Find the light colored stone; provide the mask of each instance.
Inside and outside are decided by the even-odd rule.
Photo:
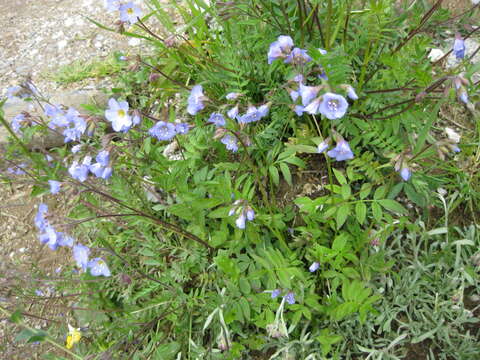
[[[432,49],[429,54],[428,57],[431,62],[435,62],[442,58],[445,54],[441,49]]]

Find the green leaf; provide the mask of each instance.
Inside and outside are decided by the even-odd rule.
[[[364,223],[366,216],[367,208],[365,203],[363,202],[357,202],[356,206],[355,207],[356,218],[360,225],[361,225]]]
[[[156,359],[169,360],[173,360],[180,350],[180,344],[176,342],[173,342],[169,343],[160,345],[156,348],[155,352],[152,358]]]
[[[229,216],[228,214],[231,208],[230,206],[228,207],[222,207],[214,210],[209,213],[208,216],[210,218],[225,218]]]
[[[337,225],[337,229],[340,229],[343,225],[350,214],[350,205],[348,204],[344,204],[337,210],[336,219]]]
[[[20,323],[23,318],[23,316],[21,310],[17,309],[16,311],[12,313],[10,317],[10,321],[14,323]]]
[[[383,186],[378,187],[375,192],[374,195],[374,199],[376,200],[383,199],[385,197],[386,191],[387,190],[386,186],[382,185]]]
[[[47,333],[41,330],[37,330],[23,329],[15,338],[15,340],[19,342],[20,341],[25,341],[28,343],[30,343],[38,341],[43,341],[48,335]]]
[[[242,293],[246,295],[250,294],[251,290],[251,287],[249,282],[245,277],[241,276],[239,279],[239,287]]]
[[[241,297],[239,300],[239,301],[245,320],[249,321],[250,319],[250,305],[246,299],[244,298],[246,297]]]
[[[373,202],[371,207],[373,216],[374,217],[376,221],[380,222],[382,218],[383,214],[382,215],[382,210],[380,206],[377,202]]]
[[[275,185],[278,185],[279,183],[279,174],[277,168],[273,165],[272,164],[269,168],[269,172],[272,180]]]
[[[343,185],[347,185],[347,180],[341,171],[337,170],[338,169],[333,168],[333,172],[336,178],[339,183],[339,184]]]
[[[383,200],[378,200],[378,203],[384,208],[390,211],[397,213],[404,214],[408,214],[408,212],[401,204],[394,200],[390,199],[381,199]]]
[[[339,252],[343,250],[344,249],[348,239],[344,232],[341,235],[337,236],[334,240],[332,245],[332,249]]]
[[[341,188],[341,193],[342,197],[344,200],[348,200],[351,196],[351,189],[349,185],[347,184],[343,184]]]
[[[238,276],[237,273],[237,268],[235,262],[226,255],[225,254],[221,254],[214,258],[215,263],[217,264],[218,268],[226,274],[231,276],[235,278]]]
[[[419,194],[413,186],[409,183],[405,183],[404,188],[404,190],[408,198],[417,205],[421,207],[423,207],[426,205],[426,201],[423,195]]]
[[[281,171],[286,182],[291,186],[292,186],[292,178],[290,170],[287,164],[286,164],[282,162],[279,166],[280,166]]]
[[[360,192],[360,197],[361,199],[365,199],[370,193],[372,189],[372,185],[369,183],[363,183]]]

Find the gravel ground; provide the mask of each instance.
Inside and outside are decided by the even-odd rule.
[[[0,27],[2,31],[0,38],[0,89],[4,89],[9,86],[16,85],[23,80],[26,75],[32,75],[32,79],[42,93],[53,93],[57,85],[47,79],[45,75],[56,71],[60,66],[69,64],[75,61],[86,61],[97,58],[104,58],[115,50],[126,51],[137,53],[142,46],[140,39],[127,39],[119,34],[104,31],[89,21],[86,16],[110,27],[114,27],[118,14],[106,12],[103,5],[103,0],[0,0]]]

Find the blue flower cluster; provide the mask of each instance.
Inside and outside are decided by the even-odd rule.
[[[101,150],[97,155],[95,159],[96,163],[92,163],[92,156],[85,156],[82,162],[80,164],[77,159],[73,161],[68,170],[69,174],[75,179],[83,183],[88,177],[89,173],[94,174],[97,178],[101,178],[106,180],[110,178],[113,172],[112,168],[110,164],[110,153],[106,150]]]
[[[322,84],[313,86],[307,85],[306,82],[307,77],[303,74],[298,74],[288,83],[292,84],[287,89],[290,97],[294,103],[293,109],[299,117],[306,113],[314,115],[320,114],[330,120],[336,120],[345,116],[349,105],[344,96],[331,91],[331,87],[328,83],[328,78],[322,68],[321,73],[318,78],[322,79]],[[304,49],[294,48],[293,40],[288,36],[280,35],[277,40],[271,44],[267,57],[269,65],[278,59],[283,59],[284,63],[293,65],[303,70],[306,67],[297,65],[303,65],[313,60]],[[354,157],[349,145],[344,139],[339,137],[336,147],[326,154],[338,161],[350,160]],[[347,84],[343,84],[338,86],[345,91],[348,97],[352,100],[357,100],[358,96],[353,87]],[[328,143],[322,143],[319,147],[319,153],[328,149]],[[327,52],[322,49],[317,50],[324,56]]]
[[[240,229],[245,229],[246,221],[253,221],[255,217],[255,213],[253,209],[243,200],[238,200],[234,202],[232,209],[229,212],[229,216],[237,215],[238,216],[235,222],[236,226]]]
[[[64,139],[65,143],[72,141],[79,141],[81,137],[87,130],[87,123],[85,119],[77,110],[72,107],[65,111],[59,106],[47,104],[45,107],[45,114],[49,120],[48,127],[54,130],[64,129],[63,130]]]
[[[240,115],[240,105],[238,102],[226,112],[227,117],[232,120],[236,120],[242,126],[249,123],[256,122],[267,116],[269,112],[270,104],[264,104],[258,107],[251,105],[248,106],[244,114]],[[239,143],[237,138],[226,131],[227,122],[225,116],[219,112],[212,112],[206,122],[213,124],[218,130],[215,137],[220,137],[222,142],[230,152],[237,152]],[[187,112],[191,115],[195,115],[206,107],[205,103],[208,99],[203,92],[203,87],[200,85],[195,85],[191,91],[187,101]],[[226,100],[236,100],[242,96],[242,94],[234,92],[226,94]]]
[[[330,158],[334,158],[337,161],[343,161],[353,159],[354,155],[347,141],[344,140],[341,136],[337,134],[337,142],[335,147],[327,152],[327,154]],[[330,138],[327,139],[320,143],[317,148],[317,153],[322,153],[326,151],[330,145]]]
[[[189,124],[185,123],[174,123],[162,121],[159,121],[148,131],[151,136],[161,141],[167,141],[173,139],[177,135],[183,135],[188,133],[190,128]]]
[[[284,296],[285,301],[289,304],[291,305],[295,304],[296,300],[295,299],[295,295],[293,291],[288,291]],[[281,295],[282,291],[279,289],[275,289],[271,291],[271,298],[273,299]]]
[[[47,219],[48,207],[47,205],[42,203],[40,205],[34,221],[36,226],[40,232],[39,237],[41,244],[47,244],[52,250],[56,250],[60,246],[66,246],[70,247],[73,246],[73,239],[67,235],[61,232],[57,232]]]
[[[50,223],[48,219],[48,206],[42,203],[39,206],[34,222],[39,231],[39,239],[41,243],[49,246],[51,250],[56,250],[59,246],[63,246],[72,248],[73,257],[79,267],[84,271],[90,270],[90,273],[94,276],[98,276],[102,275],[107,277],[111,275],[107,264],[100,258],[96,258],[89,261],[88,257],[90,252],[89,248],[79,243],[76,245],[74,239],[62,232],[58,232]]]

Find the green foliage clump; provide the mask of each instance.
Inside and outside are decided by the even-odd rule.
[[[111,95],[126,100],[142,119],[142,124],[126,133],[115,133],[102,121],[104,109],[87,105],[95,124],[95,135],[83,141],[82,156],[109,148],[115,173],[108,181],[70,182],[76,199],[68,217],[76,222],[75,235],[106,259],[113,276],[100,279],[87,272],[65,278],[64,290],[72,289],[71,279],[89,280],[75,283],[84,295],[78,298],[78,307],[98,309],[102,317],[75,313],[75,323],[84,330],[84,339],[74,348],[78,355],[133,359],[354,359],[369,353],[368,358],[398,359],[408,355],[409,344],[423,343],[432,359],[440,352],[459,359],[472,359],[480,350],[468,328],[472,322],[464,297],[478,294],[478,265],[471,265],[471,258],[478,260],[476,225],[472,225],[465,236],[464,222],[456,227],[448,222],[460,213],[476,224],[478,198],[478,179],[474,167],[462,166],[460,161],[478,163],[476,141],[462,143],[462,154],[454,155],[455,142],[443,135],[445,124],[438,116],[445,107],[460,109],[456,97],[467,90],[471,99],[466,106],[472,119],[479,119],[473,104],[479,85],[473,83],[467,60],[447,72],[426,58],[434,39],[428,34],[446,22],[449,14],[435,6],[430,12],[418,1],[407,9],[400,9],[391,1],[253,1],[219,2],[209,5],[201,0],[171,1],[168,10],[156,0],[148,0],[151,12],[132,30],[124,31],[124,35],[144,38],[157,47],[155,56],[132,58],[127,69],[119,73]],[[338,94],[353,85],[360,99],[350,102],[346,116],[335,120],[308,114],[296,115],[288,92],[297,86],[290,80],[301,71],[310,85],[319,84]],[[241,93],[242,112],[251,104],[269,105],[269,115],[245,126],[230,120],[220,131],[207,122],[210,112],[230,110],[224,97],[231,92]],[[267,64],[268,46],[281,35],[288,35],[313,58],[310,63],[291,67],[279,60]],[[66,167],[59,161],[53,168],[46,165],[40,155],[21,148],[33,158],[31,174],[44,184],[49,179],[66,177]],[[171,142],[155,140],[148,132],[157,121],[189,123],[189,134],[176,136]],[[339,162],[316,150],[319,144],[348,140],[355,158]],[[193,116],[187,114],[185,101],[192,86],[201,84],[208,99],[205,110]],[[234,136],[239,150],[230,153],[218,139],[227,134]],[[75,157],[66,147],[50,150],[69,165]],[[165,34],[155,35],[146,25],[153,16],[164,26]],[[184,23],[178,27],[167,11],[176,10]],[[237,219],[249,211],[255,212],[243,228]],[[465,137],[478,136],[476,126],[468,123]],[[403,180],[398,173],[406,168],[412,175]],[[309,267],[318,262],[318,270],[309,272]],[[465,78],[458,73],[466,68]],[[326,73],[328,80],[317,77]]]

